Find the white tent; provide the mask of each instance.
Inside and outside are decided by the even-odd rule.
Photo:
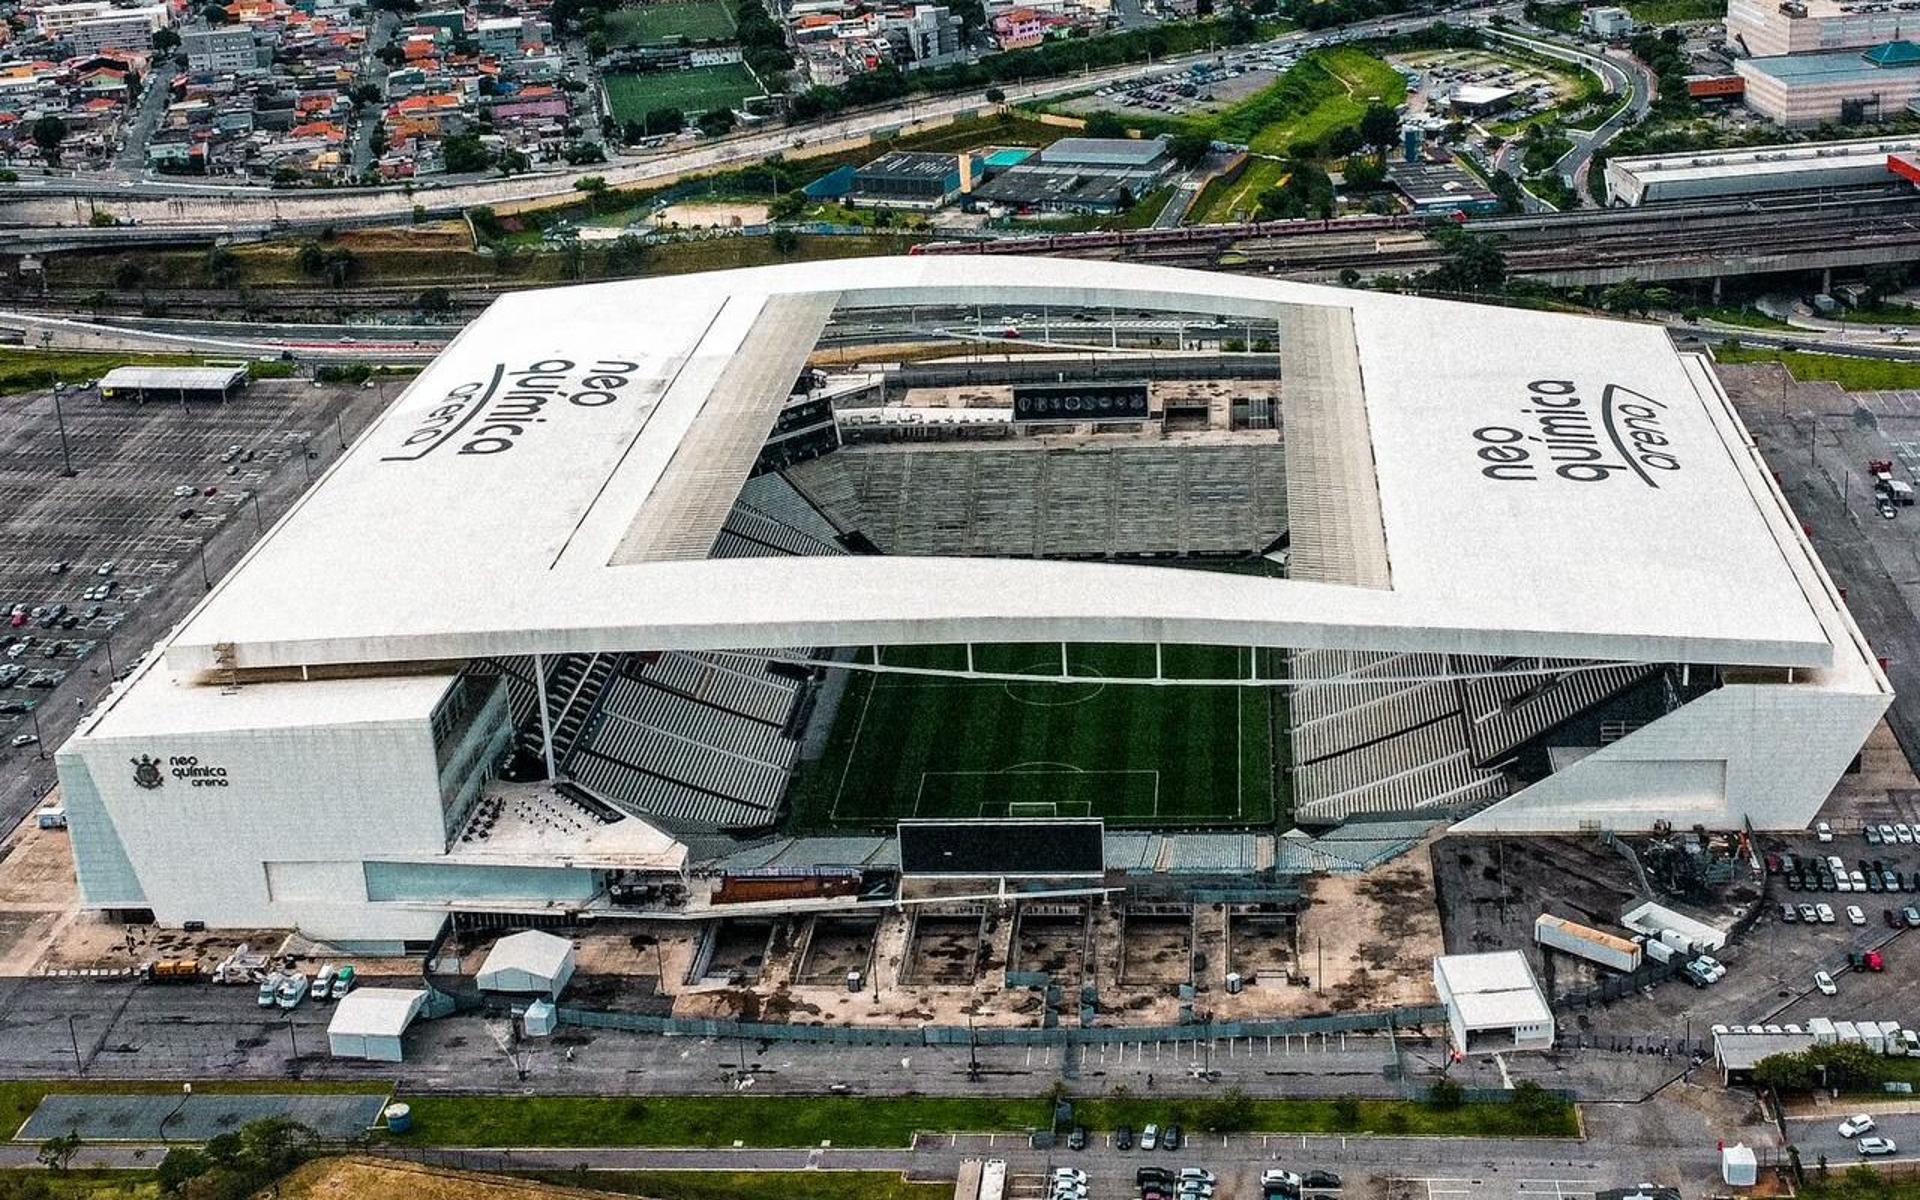
[[[569,940],[539,930],[528,930],[503,938],[494,945],[481,966],[477,981],[480,990],[521,994],[542,994],[557,1000],[575,970],[575,949]]]
[[[356,989],[339,1001],[328,1027],[330,1053],[334,1056],[395,1063],[403,1061],[402,1034],[424,1006],[427,995],[426,990],[370,987]]]
[[[1753,1150],[1742,1143],[1723,1147],[1721,1155],[1721,1170],[1723,1182],[1731,1186],[1757,1186],[1757,1158]]]

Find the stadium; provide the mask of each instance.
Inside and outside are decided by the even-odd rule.
[[[455,915],[532,921],[635,910],[699,917],[721,903],[846,903],[989,887],[1111,892],[1128,873],[1202,868],[1223,881],[1309,871],[1344,843],[1385,854],[1435,824],[1475,833],[1805,826],[1891,702],[1886,679],[1708,367],[1650,326],[1117,263],[932,256],[764,268],[504,296],[464,332],[92,714],[56,756],[86,905],[168,924],[285,928],[367,951],[424,945]]]

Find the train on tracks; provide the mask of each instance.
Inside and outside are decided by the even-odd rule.
[[[907,251],[911,255],[952,255],[1045,254],[1055,252],[1155,246],[1334,233],[1425,229],[1465,221],[1466,215],[1398,214],[1320,219],[1290,219],[1235,224],[1036,235],[996,239],[939,241],[916,244]]]

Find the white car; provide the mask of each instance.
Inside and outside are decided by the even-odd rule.
[[[1727,967],[1709,955],[1702,954],[1695,960],[1708,974],[1713,981],[1717,981],[1727,975]]]
[[[1897,831],[1892,824],[1883,823],[1878,826],[1878,832],[1883,844],[1889,845],[1897,843]]]
[[[1816,910],[1820,923],[1827,924],[1835,923],[1834,911],[1831,906],[1825,903],[1821,903],[1816,906]]]
[[[172,494],[175,498],[184,498],[193,496],[197,494],[198,489],[191,485],[178,485],[173,489]]]
[[[1209,1170],[1189,1167],[1181,1170],[1178,1177],[1182,1182],[1192,1181],[1208,1183],[1215,1183],[1215,1174]]]
[[[1054,1175],[1055,1180],[1067,1180],[1084,1185],[1087,1181],[1087,1174],[1082,1170],[1070,1167],[1055,1168]]]
[[[1838,1133],[1844,1138],[1852,1138],[1871,1131],[1877,1127],[1871,1115],[1862,1113],[1850,1116],[1838,1126]]]
[[[1888,1138],[1875,1136],[1863,1138],[1857,1143],[1857,1151],[1863,1156],[1877,1156],[1890,1155],[1897,1152],[1897,1146],[1894,1141]]]
[[[1817,971],[1814,975],[1814,984],[1821,994],[1827,996],[1837,995],[1837,986],[1831,975],[1824,971]]]
[[[1861,908],[1850,904],[1846,909],[1846,913],[1849,923],[1856,926],[1864,926],[1866,922],[1865,914]]]
[[[1818,821],[1814,827],[1817,841],[1823,843],[1829,843],[1833,841],[1833,834],[1829,823],[1825,821]]]
[[[1893,827],[1896,841],[1901,844],[1912,844],[1914,840],[1914,833],[1912,827],[1905,823],[1896,823]]]
[[[1303,1181],[1299,1174],[1281,1169],[1268,1169],[1262,1172],[1261,1181],[1263,1188],[1290,1188],[1297,1191],[1302,1185]]]
[[[1156,1149],[1159,1137],[1159,1127],[1155,1124],[1148,1124],[1141,1133],[1139,1144],[1142,1150],[1149,1151]]]

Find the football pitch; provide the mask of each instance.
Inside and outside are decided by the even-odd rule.
[[[608,41],[615,46],[657,45],[676,40],[698,43],[730,40],[737,29],[731,12],[724,0],[658,0],[652,3],[618,9],[604,15],[603,25]]]
[[[665,108],[678,108],[690,117],[710,109],[735,107],[746,97],[759,95],[761,90],[744,66],[737,63],[672,71],[608,74],[604,80],[607,97],[614,119],[622,124],[642,121],[649,112]]]
[[[1061,648],[1053,644],[974,646],[975,670],[1034,677],[1030,681],[982,680],[851,671],[823,757],[807,766],[793,791],[793,823],[804,828],[878,828],[905,817],[1099,816],[1113,825],[1154,827],[1270,824],[1278,806],[1275,741],[1283,727],[1284,689],[1236,686],[1171,686],[1132,682],[1155,673],[1153,646],[1069,645],[1065,653],[1072,676],[1095,676],[1094,682],[1059,682]],[[1165,647],[1161,669],[1170,678],[1249,678],[1251,652],[1241,647]],[[964,647],[884,648],[884,665],[964,668]],[[1274,677],[1278,663],[1262,660],[1261,677]]]

